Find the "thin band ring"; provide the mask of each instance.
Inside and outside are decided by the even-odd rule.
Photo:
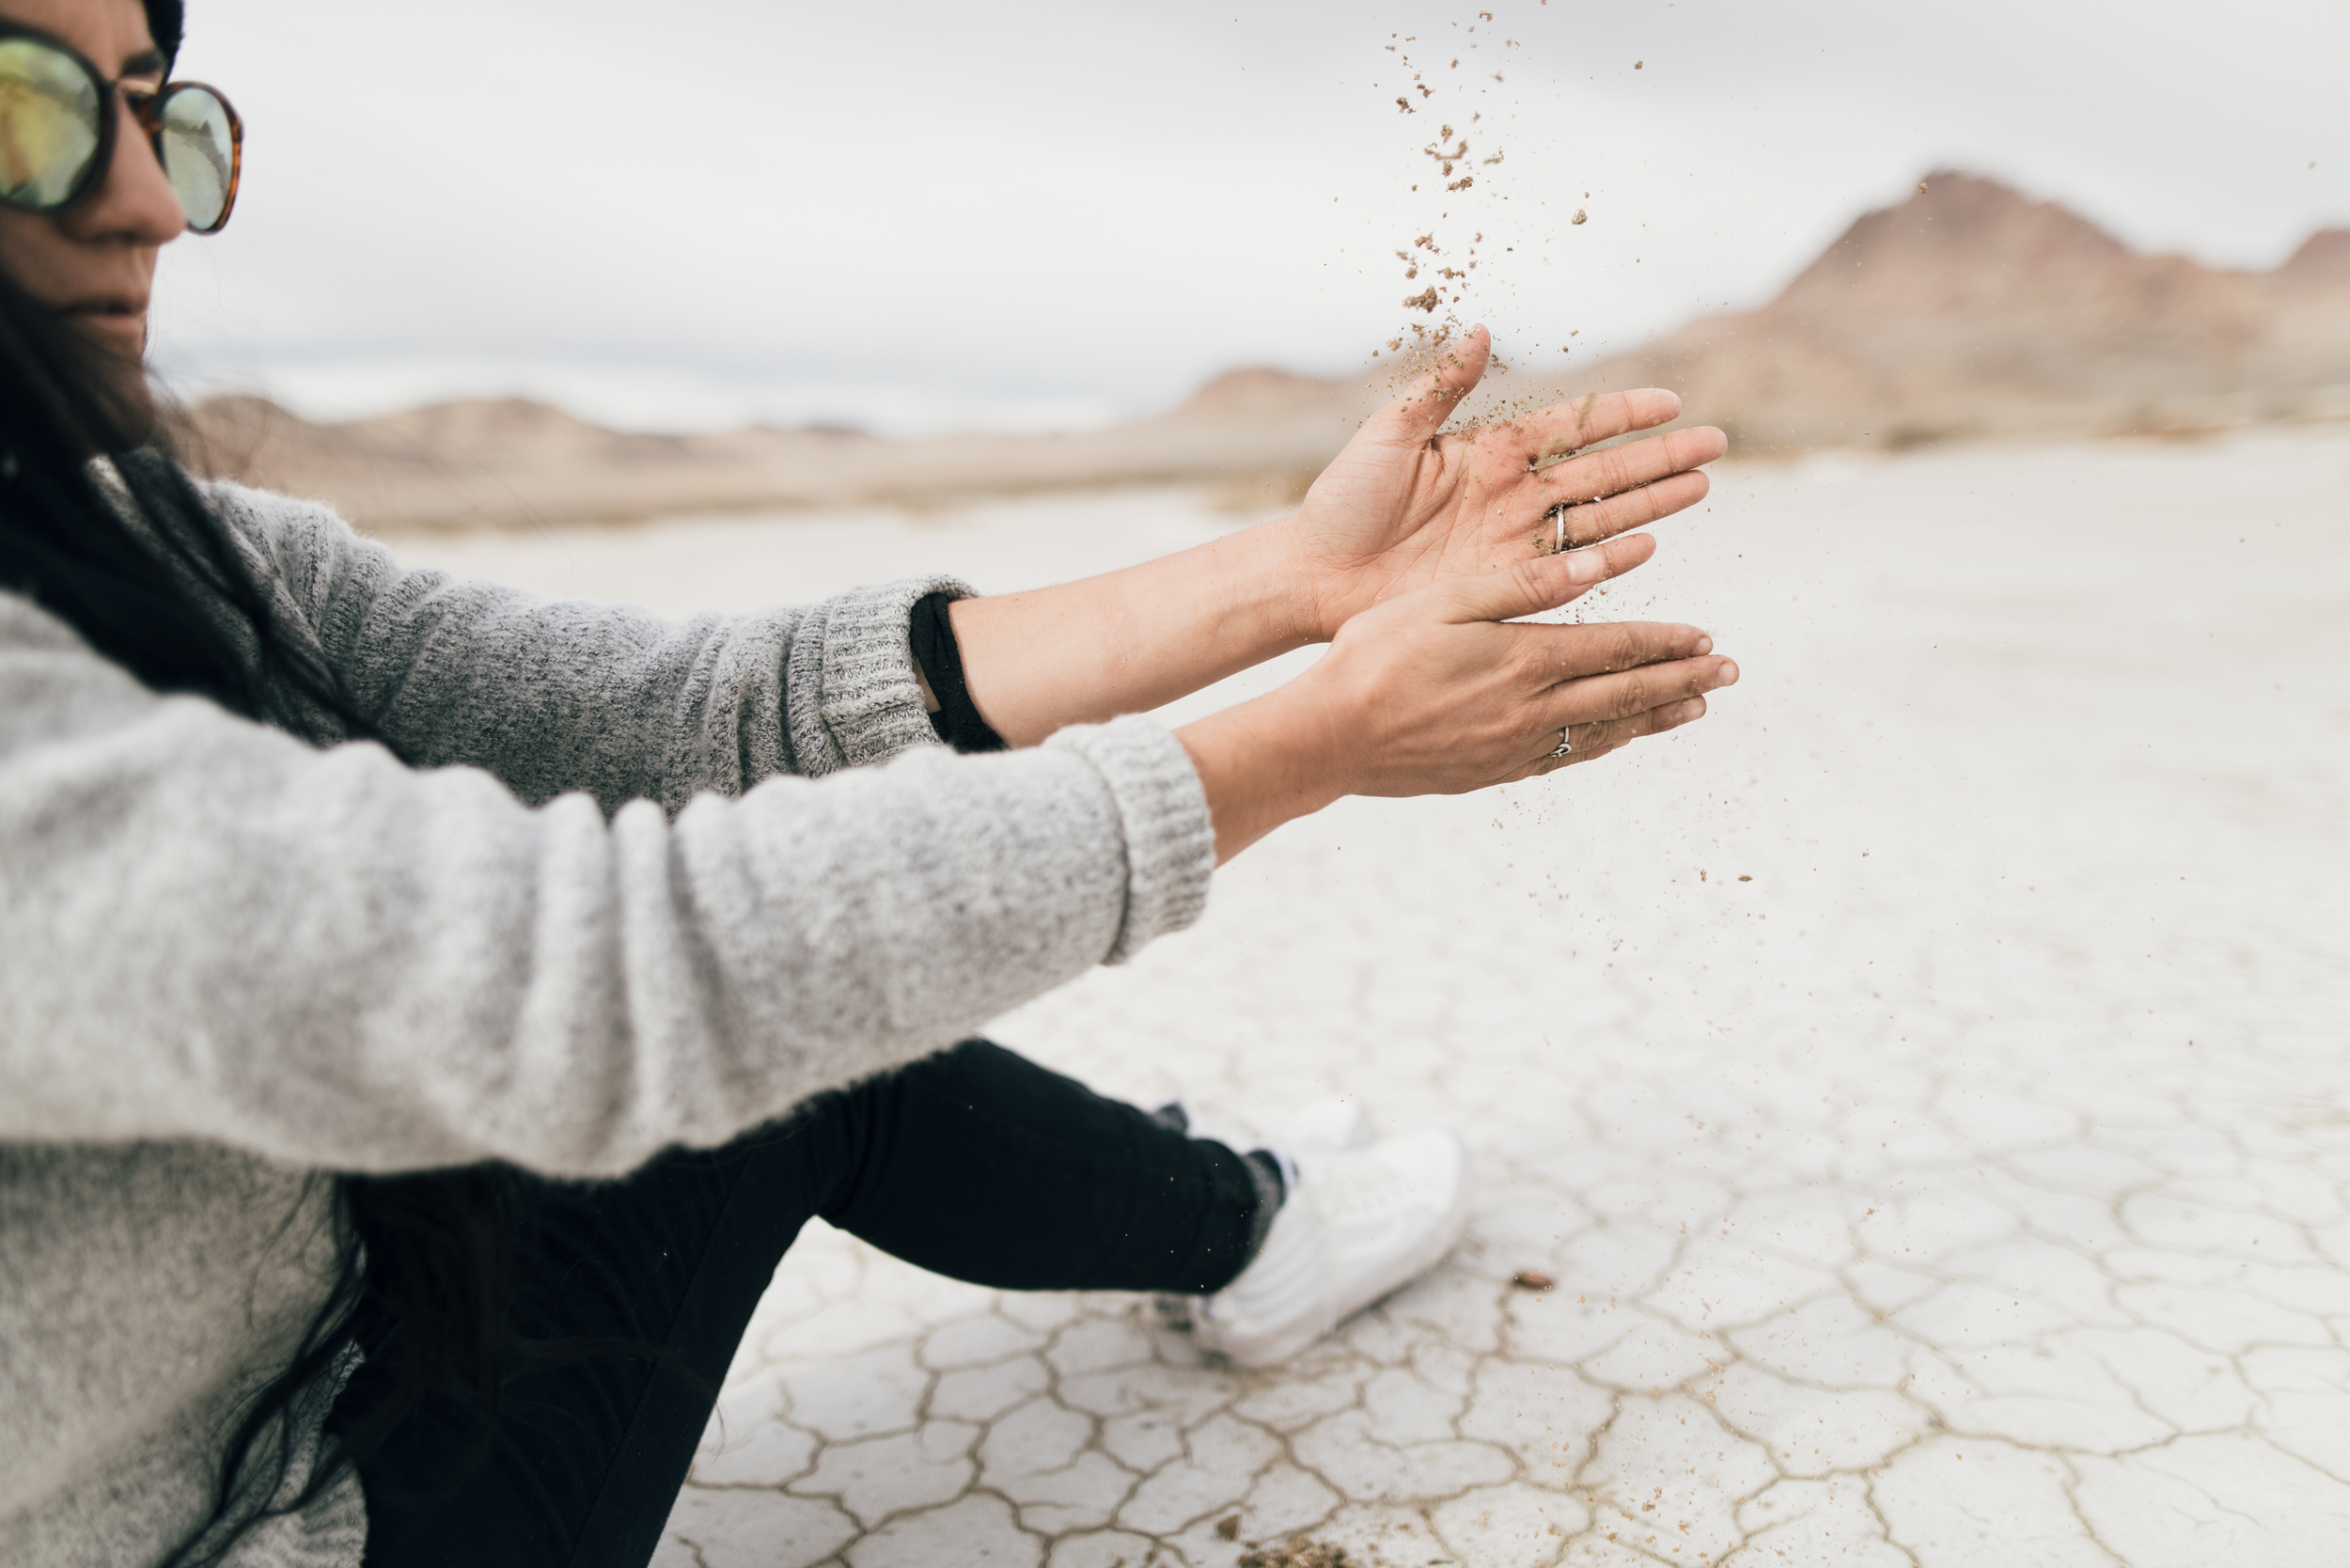
[[[1547,760],[1556,760],[1569,755],[1572,751],[1571,737],[1571,727],[1562,727],[1560,742],[1557,747],[1547,755]]]
[[[1553,509],[1552,515],[1555,526],[1554,555],[1564,553],[1565,548],[1564,528],[1564,521],[1565,506],[1562,504]]]

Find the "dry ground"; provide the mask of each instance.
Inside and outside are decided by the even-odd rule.
[[[2337,429],[2190,445],[1963,449],[1725,470],[1709,510],[1665,526],[1666,555],[1593,610],[1700,621],[1747,672],[1696,729],[1544,783],[1453,802],[1353,802],[1279,834],[1222,874],[1201,926],[1003,1019],[1001,1038],[1108,1088],[1144,1095],[1167,1085],[1243,1121],[1342,1088],[1391,1125],[1434,1116],[1465,1130],[1484,1174],[1472,1238],[1450,1263],[1280,1372],[1225,1371],[1132,1298],[1005,1295],[934,1279],[813,1229],[777,1276],[672,1527],[663,1563],[1221,1568],[1298,1532],[1390,1567],[1679,1564],[2339,1568],[2350,1544],[2350,874],[2341,808],[2350,733],[2350,436]],[[997,589],[1075,574],[1202,538],[1228,522],[1180,493],[1144,492],[985,507],[419,542],[416,557],[564,592],[728,608],[937,564]],[[1541,1294],[1507,1283],[1529,1267],[1559,1281]]]

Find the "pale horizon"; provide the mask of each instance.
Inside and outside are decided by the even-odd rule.
[[[243,196],[228,233],[167,250],[156,310],[156,364],[182,391],[260,390],[314,417],[351,417],[452,396],[530,395],[623,429],[836,422],[902,435],[949,429],[1081,429],[1167,407],[1219,369],[1260,362],[1323,375],[1351,370],[1408,316],[1394,250],[1423,231],[1463,244],[1487,234],[1466,315],[1491,321],[1503,350],[1599,358],[1704,313],[1762,304],[1860,212],[1897,201],[1929,167],[1963,167],[2065,205],[2136,247],[2253,270],[2274,265],[2314,228],[2350,222],[2350,149],[2327,102],[2329,62],[2350,53],[2350,13],[2282,1],[2232,11],[2225,35],[2186,7],[2142,8],[2121,36],[2089,5],[1909,8],[1897,17],[1818,1],[1757,15],[1716,0],[1587,11],[1526,3],[1401,12],[1294,7],[1270,18],[1028,5],[980,18],[943,9],[800,16],[715,3],[643,28],[616,6],[545,12],[425,0],[390,30],[362,28],[359,13],[274,0],[196,0],[180,73],[219,83],[251,128]],[[1412,192],[1438,126],[1474,117],[1474,195]],[[1399,115],[1389,34],[1418,39],[1435,95]],[[386,112],[415,94],[420,121]]]

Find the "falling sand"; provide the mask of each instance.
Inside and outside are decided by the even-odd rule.
[[[1403,81],[1386,77],[1372,86],[1404,115],[1441,115],[1434,135],[1419,141],[1403,174],[1408,195],[1434,206],[1417,236],[1392,250],[1404,284],[1419,286],[1399,298],[1404,317],[1370,353],[1379,367],[1372,384],[1387,397],[1400,393],[1454,354],[1477,315],[1480,284],[1492,284],[1496,267],[1525,267],[1553,235],[1528,232],[1527,222],[1542,204],[1512,199],[1525,194],[1512,178],[1528,165],[1510,166],[1502,136],[1519,100],[1503,92],[1506,71],[1477,68],[1480,56],[1496,64],[1523,46],[1517,38],[1501,36],[1492,10],[1479,10],[1429,38],[1395,33],[1385,46]],[[1573,389],[1558,384],[1518,386],[1498,382],[1512,368],[1496,353],[1453,428],[1463,430],[1508,421],[1559,401]],[[1572,343],[1515,345],[1520,354],[1570,354]],[[1563,228],[1590,223],[1587,209],[1577,208]],[[1554,179],[1558,171],[1534,165],[1536,175]],[[1546,16],[1537,24],[1559,25]]]

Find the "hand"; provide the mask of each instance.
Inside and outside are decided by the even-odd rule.
[[[1559,604],[1649,558],[1655,543],[1636,535],[1560,557],[1532,558],[1477,577],[1452,579],[1414,590],[1348,620],[1324,659],[1280,690],[1179,730],[1207,790],[1221,862],[1286,820],[1309,813],[1345,794],[1404,795],[1455,793],[1544,775],[1703,716],[1705,693],[1735,682],[1738,670],[1698,627],[1649,624],[1556,625],[1512,621]],[[1566,756],[1553,756],[1564,729],[1574,744]]]
[[[1565,542],[1590,545],[1696,503],[1708,490],[1699,465],[1720,456],[1727,445],[1717,430],[1691,430],[1552,463],[1590,443],[1672,420],[1681,406],[1671,392],[1644,391],[1589,398],[1512,422],[1448,435],[1436,433],[1488,365],[1489,340],[1479,328],[1407,396],[1372,417],[1315,483],[1299,513],[1104,576],[1006,596],[958,601],[949,611],[971,695],[982,716],[1013,745],[1034,745],[1062,726],[1154,708],[1292,649],[1329,640],[1355,615],[1427,585],[1533,562],[1553,555],[1559,532],[1548,513],[1566,500]]]
[[[1303,613],[1313,634],[1327,640],[1351,618],[1378,604],[1446,577],[1478,573],[1553,554],[1559,538],[1550,511],[1566,502],[1564,541],[1570,547],[1596,542],[1682,510],[1705,497],[1710,483],[1699,468],[1725,454],[1728,440],[1716,428],[1685,430],[1561,462],[1553,460],[1615,436],[1671,421],[1682,410],[1674,393],[1653,389],[1592,395],[1513,420],[1446,435],[1437,432],[1482,377],[1490,359],[1490,335],[1478,326],[1408,392],[1370,418],[1312,486],[1297,515],[1283,523],[1308,594]]]

